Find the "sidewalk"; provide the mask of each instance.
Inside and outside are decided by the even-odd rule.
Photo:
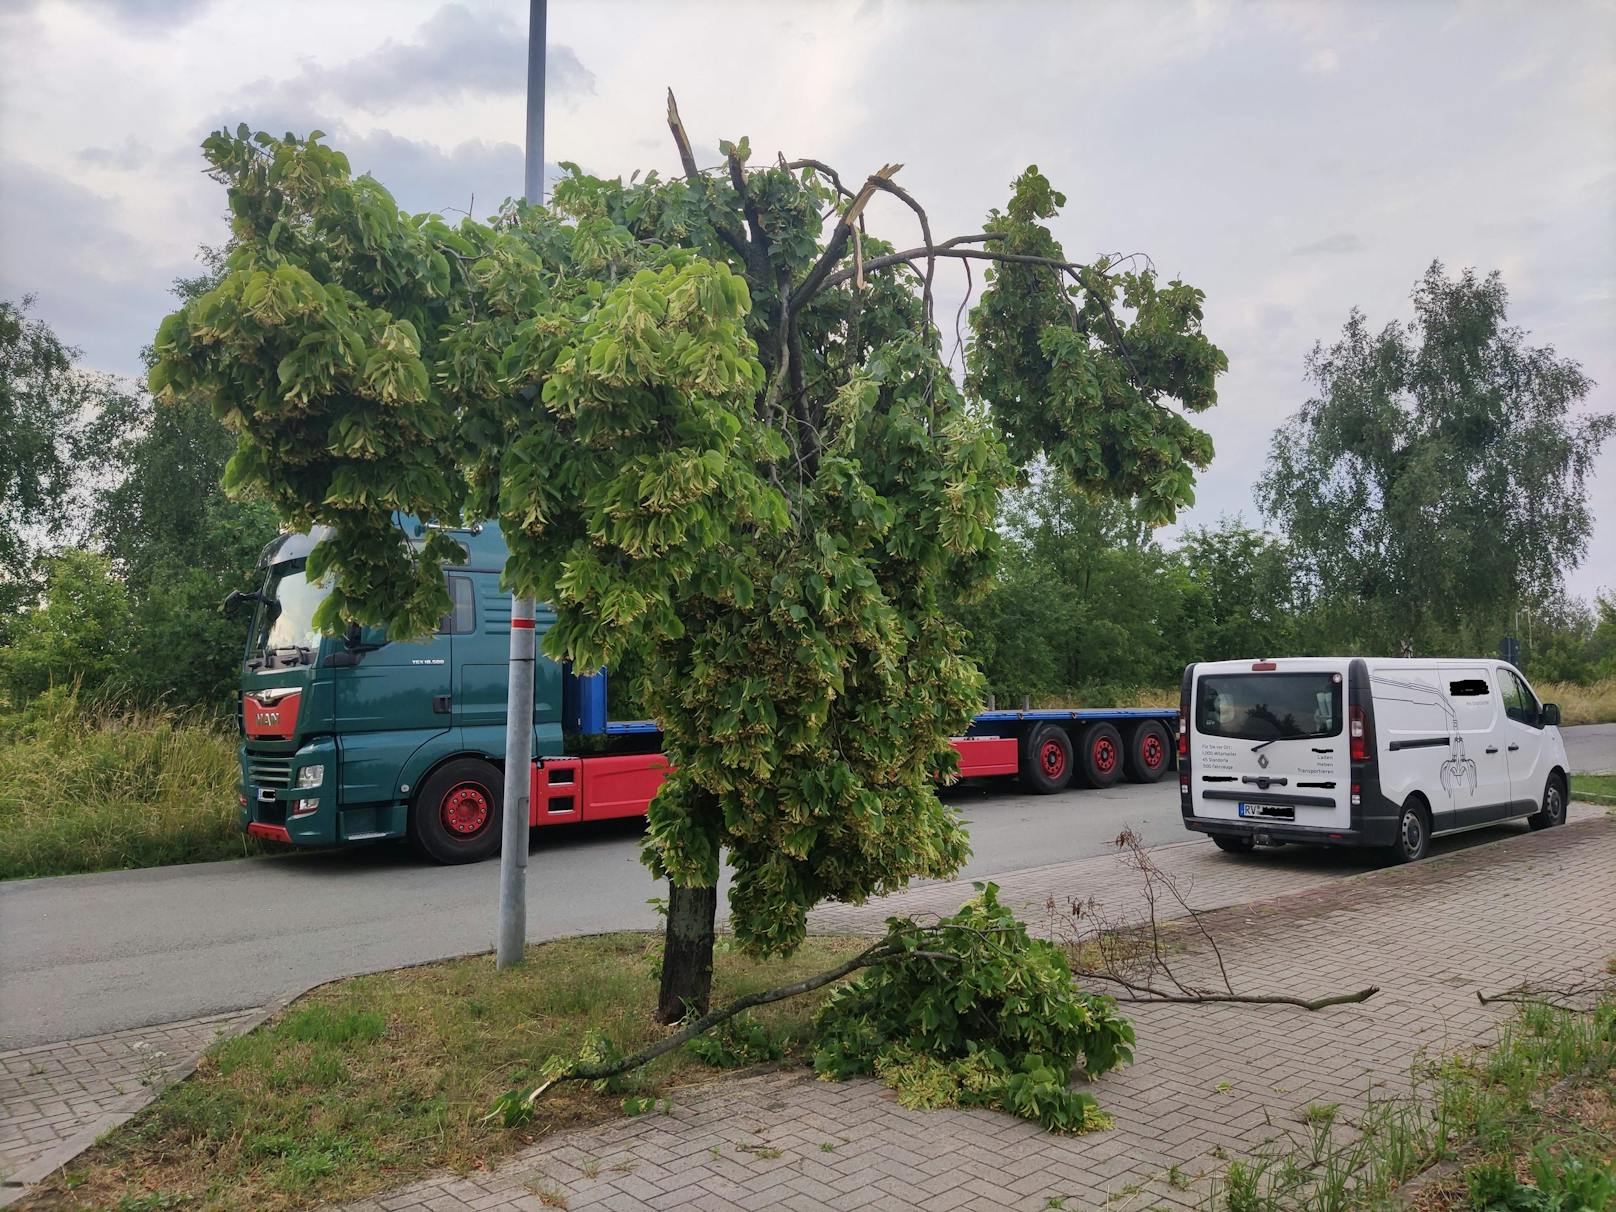
[[[1312,1013],[1287,1007],[1143,1005],[1129,1007],[1140,1036],[1136,1064],[1097,1081],[1093,1091],[1117,1125],[1082,1137],[1054,1137],[1025,1121],[981,1111],[909,1112],[875,1081],[821,1083],[803,1070],[780,1070],[702,1085],[674,1097],[674,1109],[545,1139],[488,1173],[436,1176],[347,1208],[345,1212],[446,1212],[450,1209],[690,1210],[867,1208],[993,1209],[1197,1207],[1200,1180],[1222,1166],[1215,1152],[1249,1150],[1316,1101],[1358,1105],[1370,1084],[1399,1089],[1415,1056],[1483,1042],[1503,1011],[1481,1007],[1474,994],[1529,979],[1571,981],[1596,975],[1616,949],[1616,819],[1582,812],[1566,827],[1457,850],[1413,866],[1340,875],[1339,860],[1279,851],[1236,862],[1201,844],[1155,851],[1167,869],[1194,882],[1193,904],[1245,888],[1244,901],[1203,917],[1218,938],[1236,988],[1310,996],[1380,985],[1372,1001]],[[1108,858],[1027,872],[1001,881],[1008,904],[1096,894],[1114,906],[1131,874],[1116,878]],[[933,886],[859,911],[840,907],[815,916],[816,927],[869,928],[888,913],[957,905],[961,889]]]

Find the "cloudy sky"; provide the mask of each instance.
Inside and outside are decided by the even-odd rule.
[[[1301,363],[1312,342],[1335,334],[1355,304],[1377,325],[1409,315],[1408,292],[1430,260],[1504,272],[1516,322],[1581,363],[1599,384],[1589,406],[1616,409],[1616,7],[1609,3],[1236,3],[1214,0],[1088,3],[885,0],[707,3],[551,0],[547,155],[608,176],[677,165],[662,117],[669,85],[700,148],[747,133],[757,152],[819,157],[856,177],[895,159],[941,235],[975,230],[1021,168],[1036,161],[1070,199],[1056,231],[1072,256],[1139,250],[1208,293],[1206,329],[1231,358],[1209,426],[1219,450],[1188,523],[1256,512],[1250,494],[1272,431],[1305,397]],[[196,246],[223,238],[223,193],[202,175],[197,145],[209,128],[243,121],[271,131],[321,129],[411,209],[487,211],[521,187],[526,3],[517,0],[0,0],[0,298],[36,293],[38,311],[98,369],[129,373],[168,305],[167,283],[194,270]],[[1610,449],[1594,487],[1598,526],[1589,559],[1570,579],[1578,594],[1616,586],[1616,449]],[[871,208],[882,233],[908,238],[907,214]]]

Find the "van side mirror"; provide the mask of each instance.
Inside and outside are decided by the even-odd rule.
[[[1540,711],[1540,723],[1545,726],[1559,726],[1561,721],[1561,712],[1559,706],[1553,703],[1544,703]]]

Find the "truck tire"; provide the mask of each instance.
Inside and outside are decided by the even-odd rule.
[[[1134,783],[1154,783],[1161,779],[1170,765],[1170,748],[1167,731],[1158,721],[1147,720],[1136,725],[1129,732],[1124,765],[1126,777]]]
[[[1088,787],[1100,789],[1111,787],[1123,776],[1124,750],[1119,732],[1112,724],[1096,721],[1083,731],[1078,762]]]
[[[503,773],[490,762],[474,758],[458,758],[445,763],[420,784],[410,807],[408,835],[416,851],[439,864],[458,864],[482,861],[499,852],[501,842]]]
[[[1024,750],[1020,776],[1022,784],[1035,793],[1048,794],[1060,791],[1070,783],[1073,770],[1073,749],[1071,739],[1065,729],[1054,725],[1045,725],[1035,729],[1030,735]]]

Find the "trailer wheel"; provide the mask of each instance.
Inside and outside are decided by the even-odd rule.
[[[1098,722],[1090,725],[1083,733],[1080,754],[1081,767],[1086,783],[1093,788],[1106,788],[1112,786],[1123,776],[1124,750],[1118,730],[1110,723]]]
[[[1140,723],[1130,730],[1125,759],[1125,774],[1130,781],[1138,783],[1153,783],[1159,781],[1168,769],[1170,752],[1167,732],[1160,722],[1149,720]]]
[[[1041,794],[1050,794],[1061,790],[1070,782],[1073,770],[1073,749],[1071,739],[1064,728],[1046,724],[1032,733],[1025,748],[1021,770],[1021,780],[1028,789]]]
[[[459,758],[444,764],[421,783],[410,806],[408,835],[415,850],[439,864],[456,864],[482,861],[499,852],[502,826],[502,772],[491,763],[475,758]]]

